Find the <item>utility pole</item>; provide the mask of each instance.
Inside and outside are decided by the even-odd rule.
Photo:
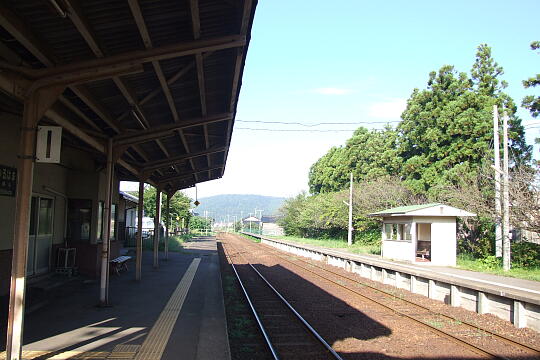
[[[208,212],[209,211],[205,210],[205,236],[209,235],[208,234],[208,222],[207,218],[208,216]]]
[[[348,232],[348,246],[351,246],[353,241],[352,236],[353,229],[352,224],[352,207],[353,187],[353,174],[351,171],[350,178],[350,187],[349,202],[348,207],[349,205],[349,211]]]
[[[503,233],[502,240],[503,270],[508,271],[511,266],[511,259],[509,231],[510,230],[509,207],[509,179],[508,166],[509,168],[508,159],[508,116],[506,112],[504,112],[503,121],[503,194]]]
[[[497,105],[493,105],[493,120],[494,142],[494,147],[495,189],[495,253],[496,257],[502,257],[502,240],[501,217],[501,198],[500,194],[501,188],[501,180],[500,157],[499,123],[498,110]]]

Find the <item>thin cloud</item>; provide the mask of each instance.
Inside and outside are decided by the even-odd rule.
[[[352,91],[351,89],[342,88],[330,87],[326,87],[324,88],[317,88],[312,90],[313,93],[325,95],[345,95],[353,92]]]
[[[373,103],[369,108],[369,112],[368,114],[370,117],[384,119],[393,119],[400,118],[407,105],[406,99],[396,98],[388,101],[378,102]]]

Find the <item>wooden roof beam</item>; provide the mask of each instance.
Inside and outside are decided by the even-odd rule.
[[[77,1],[65,0],[67,11],[71,20],[90,48],[97,58],[102,58],[105,56],[98,43],[95,36],[82,13]],[[76,94],[85,102],[89,105],[96,114],[105,121],[117,132],[121,132],[121,126],[101,105],[91,99],[88,93],[81,89],[76,89]],[[141,124],[144,130],[150,126],[149,125],[142,111],[134,97],[133,93],[123,82],[119,76],[112,76],[113,80],[129,104],[137,110],[142,118],[144,123]],[[148,161],[148,157],[140,147],[133,148],[146,163]],[[168,158],[168,153],[163,144],[159,142],[158,145]]]
[[[55,64],[55,59],[52,54],[49,53],[48,47],[44,46],[24,24],[24,22],[20,19],[11,11],[4,7],[0,6],[0,21],[5,29],[33,55],[47,67],[53,67]],[[70,108],[76,108],[76,106],[64,97],[60,97],[61,101]],[[80,86],[74,86],[70,88],[76,93],[84,91],[84,87]],[[103,119],[112,129],[118,132],[116,124]],[[88,96],[84,99],[82,99],[91,109],[94,102],[88,103]],[[83,117],[83,120],[87,121],[87,118]]]
[[[210,149],[206,150],[173,157],[165,160],[160,160],[152,162],[148,162],[142,166],[142,171],[152,171],[163,168],[168,166],[172,166],[174,163],[178,163],[195,158],[200,156],[204,156],[222,152],[226,150],[226,147],[217,147]],[[195,170],[195,168],[192,169]]]
[[[168,183],[173,181],[191,177],[192,175],[203,172],[221,169],[223,167],[221,166],[217,166],[215,167],[208,167],[199,169],[189,172],[187,172],[181,175],[164,177],[162,178],[157,178],[154,180],[158,183]]]
[[[203,117],[207,115],[206,88],[205,84],[204,67],[203,58],[201,54],[195,54],[196,61],[196,65],[200,100],[201,104],[201,113]],[[197,41],[200,37],[201,33],[200,24],[199,5],[198,0],[190,0],[190,5],[192,25],[193,37]],[[205,142],[205,146],[208,150],[209,147],[208,125],[203,125],[204,132]],[[208,167],[210,167],[210,157],[208,154],[206,157]],[[210,172],[208,172],[208,177],[210,177]]]
[[[181,123],[177,123],[155,127],[150,129],[132,132],[130,133],[120,134],[115,137],[115,141],[119,144],[124,145],[131,145],[150,141],[168,136],[176,131],[186,128],[212,123],[226,121],[231,118],[231,114],[226,113],[202,118],[198,118],[182,121]]]
[[[236,49],[237,54],[236,56],[234,73],[230,100],[229,111],[234,114],[236,114],[237,99],[239,94],[240,80],[242,74],[242,70],[245,58],[245,47],[240,47]],[[253,0],[244,0],[244,6],[242,10],[240,31],[240,35],[246,36],[249,29],[250,16],[252,11],[253,4]],[[226,137],[226,144],[229,144],[231,135],[233,130],[233,117],[229,122]],[[225,165],[228,155],[228,149],[224,154],[224,163]],[[223,176],[226,167],[223,167],[221,175]]]
[[[237,35],[224,36],[189,42],[185,42],[149,49],[132,51],[112,56],[76,62],[43,69],[37,69],[19,68],[20,72],[32,78],[39,79],[56,79],[60,76],[65,77],[74,76],[82,72],[89,73],[110,70],[151,62],[192,55],[205,52],[214,51],[245,46],[246,41],[245,36]],[[0,64],[0,67],[5,66],[5,64]]]

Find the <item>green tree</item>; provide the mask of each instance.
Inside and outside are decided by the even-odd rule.
[[[418,192],[426,192],[433,188],[455,183],[476,177],[479,168],[484,161],[492,159],[491,148],[493,139],[492,128],[492,109],[494,104],[504,108],[510,117],[509,126],[509,136],[514,165],[528,163],[531,157],[531,147],[526,145],[522,122],[515,114],[517,109],[512,99],[502,91],[506,86],[506,82],[498,80],[504,69],[491,58],[491,49],[483,43],[478,48],[476,59],[471,72],[473,79],[469,79],[466,73],[459,73],[450,65],[443,66],[439,71],[430,73],[426,90],[415,89],[408,101],[407,107],[402,116],[403,120],[398,127],[400,155],[404,158],[402,174],[411,188]]]
[[[481,95],[473,91],[471,82],[465,73],[457,73],[453,66],[445,65],[437,72],[430,72],[427,89],[422,91],[415,89],[408,101],[406,110],[402,114],[403,121],[398,125],[400,154],[404,159],[402,174],[411,188],[420,193],[428,191],[433,186],[458,180],[461,176],[472,173],[488,151],[492,137],[491,128],[491,110],[493,102],[488,95]]]
[[[536,118],[540,115],[540,96],[529,95],[524,98],[522,102],[522,106],[529,110],[532,116]],[[523,86],[526,88],[532,88],[540,85],[540,74],[536,74],[536,76],[528,78],[527,80],[523,80]],[[536,50],[540,49],[540,41],[535,41],[531,43],[531,50]]]
[[[191,200],[181,192],[177,192],[170,198],[170,207],[169,209],[171,218],[170,223],[172,227],[181,226],[181,219],[184,218],[186,227],[189,222],[192,214],[189,212]],[[144,195],[144,212],[145,216],[153,218],[155,217],[156,192],[156,188],[149,185],[145,186]],[[165,217],[166,195],[162,193],[161,199],[162,213],[162,218],[165,222]],[[178,216],[179,220],[176,220]]]
[[[509,125],[508,134],[510,141],[510,153],[514,155],[513,160],[514,165],[528,165],[531,159],[531,147],[526,144],[525,139],[524,128],[521,123],[521,119],[516,115],[517,107],[515,103],[511,97],[502,91],[509,85],[504,80],[500,81],[498,78],[504,74],[503,68],[492,58],[491,49],[487,44],[481,44],[477,49],[476,58],[472,68],[471,73],[473,84],[473,90],[479,94],[490,97],[498,106],[501,117],[505,111],[509,117]]]
[[[387,126],[381,130],[359,127],[343,147],[333,148],[310,168],[309,180],[310,192],[314,194],[338,191],[348,186],[350,173],[352,170],[355,181],[374,179],[381,176],[398,174],[401,164],[401,159],[398,154],[396,145],[397,139],[397,133],[391,126]]]

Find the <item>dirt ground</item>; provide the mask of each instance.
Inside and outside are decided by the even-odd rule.
[[[232,234],[223,234],[218,238],[251,262],[296,308],[344,359],[478,359],[493,358],[440,333],[448,332],[499,357],[511,359],[538,359],[540,354],[511,345],[483,331],[486,329],[540,349],[540,334],[529,329],[517,329],[510,323],[491,315],[481,315],[459,308],[452,307],[416,294],[368,280],[338,268],[305,259],[299,262],[296,257],[267,246],[255,243]],[[408,306],[400,298],[406,299],[430,309],[421,313],[413,306]],[[430,326],[423,325],[397,313],[395,309],[412,317],[419,317]],[[364,285],[369,285],[388,292],[391,296],[374,291]],[[326,268],[347,278],[326,273],[318,267]],[[464,325],[464,321],[477,325],[473,329]],[[441,314],[451,316],[452,320],[436,315]],[[313,273],[330,278],[333,283]],[[386,308],[366,298],[381,302]],[[356,294],[347,289],[355,290]]]

